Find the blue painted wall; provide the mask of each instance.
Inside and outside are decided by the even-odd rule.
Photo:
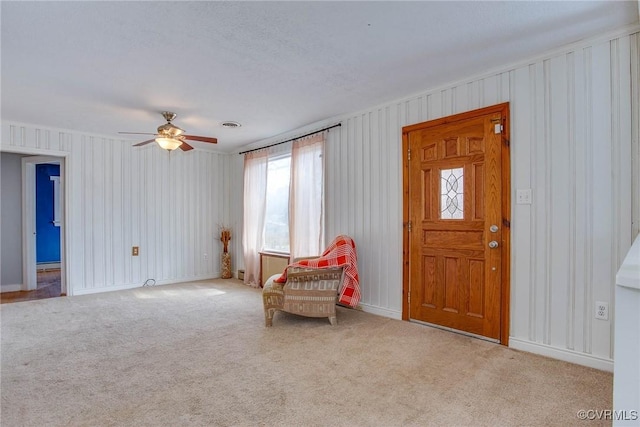
[[[54,182],[50,180],[50,176],[59,176],[60,172],[60,165],[52,164],[36,164],[36,259],[37,263],[51,263],[60,262],[60,227],[56,227],[53,223],[54,217]]]

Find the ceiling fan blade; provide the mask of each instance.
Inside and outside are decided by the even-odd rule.
[[[145,141],[132,145],[135,146],[142,146],[150,143],[155,142],[155,139],[152,139]]]
[[[129,134],[146,135],[157,135],[154,133],[150,133],[132,132],[117,132],[120,134]]]
[[[183,141],[181,145],[178,147],[183,151],[188,151],[193,149],[193,147],[185,142]]]
[[[186,139],[210,143],[217,143],[217,138],[191,135],[180,135]]]

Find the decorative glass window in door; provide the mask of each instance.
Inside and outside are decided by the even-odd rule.
[[[464,219],[464,168],[456,168],[454,169],[445,169],[441,170],[440,175],[441,180],[440,185],[441,203],[440,208],[441,210],[440,219]]]

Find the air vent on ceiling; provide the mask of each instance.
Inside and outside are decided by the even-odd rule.
[[[227,121],[222,123],[222,126],[228,128],[236,128],[241,127],[241,124],[239,122],[231,121]]]

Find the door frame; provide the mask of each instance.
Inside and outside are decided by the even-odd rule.
[[[455,122],[494,113],[501,113],[503,126],[501,135],[502,139],[501,149],[502,183],[502,210],[503,226],[501,248],[502,265],[501,280],[500,325],[500,344],[508,346],[510,318],[510,265],[511,196],[510,151],[510,127],[509,102],[499,104],[407,126],[402,127],[403,169],[403,257],[402,320],[410,321],[410,306],[409,302],[410,290],[409,280],[410,276],[409,213],[409,159],[410,159],[408,134],[413,131]]]
[[[23,242],[23,253],[22,257],[23,271],[22,290],[26,291],[37,289],[36,238],[36,164],[58,164],[60,168],[60,212],[61,216],[60,227],[60,244],[61,294],[69,295],[67,287],[67,267],[66,262],[68,258],[67,249],[67,211],[66,156],[62,153],[58,155],[30,155],[22,157],[22,204],[23,222],[22,226]]]

